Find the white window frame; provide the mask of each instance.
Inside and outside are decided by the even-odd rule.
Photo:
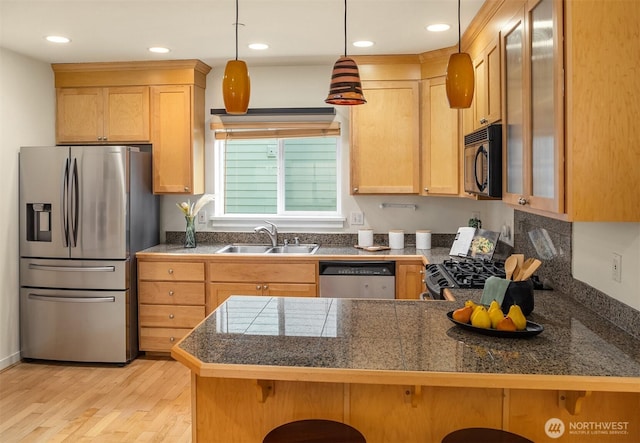
[[[263,223],[265,219],[275,223],[279,229],[303,229],[307,230],[328,229],[343,229],[347,218],[342,213],[342,174],[343,166],[341,137],[336,136],[336,168],[337,180],[336,187],[337,199],[335,212],[316,213],[295,211],[284,212],[284,175],[281,171],[284,145],[282,138],[274,137],[279,140],[278,147],[278,170],[277,175],[278,185],[278,203],[277,214],[224,214],[225,177],[224,170],[225,159],[224,140],[215,140],[214,145],[215,205],[215,213],[208,218],[213,228],[229,231],[244,231],[253,229],[257,224]]]

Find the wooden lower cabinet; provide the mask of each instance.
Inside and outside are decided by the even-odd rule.
[[[414,262],[397,262],[396,267],[396,299],[418,299],[421,293],[425,291],[426,287],[424,281],[425,265],[420,261],[416,261]]]
[[[594,392],[583,400],[581,410],[573,416],[559,402],[559,391],[422,386],[415,386],[267,380],[231,379],[198,376],[192,373],[193,417],[193,442],[260,442],[271,429],[290,421],[319,418],[342,421],[358,429],[365,436],[367,443],[424,442],[439,442],[450,432],[467,427],[485,427],[508,430],[536,442],[557,441],[575,443],[636,443],[640,434],[637,412],[640,405],[640,393]],[[556,440],[557,435],[562,429],[563,435]]]
[[[162,261],[152,261],[138,260],[138,297],[139,347],[140,351],[169,352],[174,344],[205,318],[205,267],[204,262],[190,262],[170,260]]]
[[[206,303],[206,315],[210,313],[231,295],[285,296],[314,297],[318,295],[317,282],[317,262],[308,261],[304,262],[294,261],[278,262],[271,259],[267,262],[247,259],[248,260],[229,260],[208,262],[208,277]]]

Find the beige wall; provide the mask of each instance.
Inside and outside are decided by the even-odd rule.
[[[640,223],[573,223],[573,277],[640,311]],[[612,279],[612,253],[616,253],[622,256],[621,277],[621,282],[617,282]]]
[[[55,91],[53,85],[53,74],[49,64],[39,62],[0,47],[0,154],[2,158],[0,165],[0,187],[2,193],[0,219],[0,241],[2,251],[0,257],[0,369],[5,367],[19,360],[19,302],[18,291],[19,287],[18,272],[18,157],[19,147],[23,145],[47,145],[55,143]]]

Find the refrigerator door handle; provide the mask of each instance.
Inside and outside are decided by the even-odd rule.
[[[82,267],[64,266],[60,266],[42,265],[29,263],[28,267],[29,269],[46,271],[67,272],[115,272],[115,266],[104,266]]]
[[[69,186],[69,175],[70,161],[67,157],[66,161],[64,175],[63,179],[62,200],[62,209],[61,213],[63,229],[63,245],[65,248],[69,246],[69,225],[68,208]]]
[[[44,295],[33,293],[29,293],[28,298],[32,300],[52,302],[79,303],[115,303],[115,297],[74,297],[56,296]]]
[[[72,233],[71,237],[72,241],[72,247],[77,247],[78,233],[79,207],[79,185],[78,172],[77,159],[74,157],[73,164],[71,195],[73,204],[71,208],[72,225],[71,228]]]

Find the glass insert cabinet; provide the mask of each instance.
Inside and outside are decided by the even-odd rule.
[[[509,203],[557,213],[564,212],[564,118],[563,99],[562,4],[560,0],[534,0],[526,3],[521,11],[515,15],[501,32],[503,53],[504,111],[503,138],[505,142],[505,188],[503,200]]]

